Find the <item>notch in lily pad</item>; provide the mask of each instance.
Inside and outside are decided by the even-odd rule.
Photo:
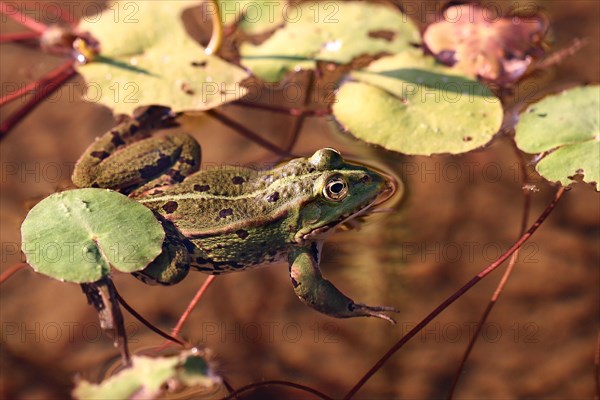
[[[160,254],[165,234],[161,225],[150,210],[139,203],[117,192],[106,189],[86,188],[56,193],[47,197],[30,210],[21,227],[22,241],[22,249],[29,264],[35,271],[58,280],[77,283],[88,283],[95,282],[109,274],[111,265],[117,270],[128,273],[142,270]]]
[[[520,116],[520,120],[516,127],[516,144],[522,151],[533,154],[538,154],[537,159],[536,170],[546,179],[567,186],[574,182],[577,175],[581,176],[582,181],[594,184],[596,191],[600,191],[600,85],[573,88],[558,94],[549,96],[536,103],[529,106]]]

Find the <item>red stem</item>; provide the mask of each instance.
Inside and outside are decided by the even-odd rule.
[[[308,80],[307,84],[305,88],[305,93],[303,101],[303,109],[301,113],[294,119],[290,139],[284,149],[285,152],[290,153],[296,143],[297,140],[304,124],[305,119],[307,115],[305,110],[310,103],[311,95],[313,89],[313,85],[315,80],[315,72],[310,70],[307,80]]]
[[[51,84],[58,77],[60,77],[72,68],[72,61],[70,61],[65,63],[53,70],[49,73],[40,79],[31,83],[20,89],[14,92],[0,98],[0,107],[30,92],[34,91],[43,86]]]
[[[452,383],[449,390],[447,398],[452,399],[463,370],[470,355],[480,334],[482,329],[506,284],[515,266],[519,252],[518,248],[510,259],[509,264],[497,286],[484,311],[469,342],[454,376]],[[531,202],[531,191],[525,186],[528,182],[526,163],[520,151],[513,139],[512,147],[515,152],[518,159],[521,172],[523,200],[524,200],[519,236],[524,234],[527,228]]]
[[[311,110],[305,110],[298,108],[291,108],[281,107],[270,105],[252,102],[241,99],[231,103],[233,104],[243,106],[243,107],[259,109],[269,111],[275,113],[297,116],[303,115],[308,116],[323,117],[331,114],[332,110],[329,108],[325,109]]]
[[[1,275],[0,273],[0,284],[4,283],[7,280],[13,275],[17,272],[23,269],[28,266],[30,265],[26,263],[18,263],[14,265],[13,265],[5,270]]]
[[[600,399],[600,333],[599,331],[598,338],[594,357],[595,371],[595,387],[596,385],[595,391],[596,391],[595,395],[595,399],[598,400]]]
[[[52,11],[52,14],[59,17],[63,22],[73,25],[75,21],[75,17],[68,10],[68,9],[55,2],[53,2],[51,7],[44,8],[44,11],[48,12]],[[35,1],[28,1],[22,2],[23,5],[31,4],[35,5],[39,4],[39,0]]]
[[[350,400],[364,385],[388,360],[393,355],[430,322],[455,301],[459,298],[481,280],[495,270],[529,239],[552,211],[563,195],[565,188],[561,187],[557,192],[553,200],[530,228],[503,254],[494,262],[469,281],[457,291],[445,300],[387,351],[381,358],[359,381],[348,393],[343,400]]]
[[[173,337],[177,338],[184,324],[193,310],[195,308],[205,292],[217,276],[211,274],[204,282],[184,312],[181,316],[176,326],[172,329],[171,334]]]
[[[308,386],[303,385],[292,382],[276,380],[266,381],[253,383],[240,388],[232,392],[221,400],[230,400],[234,398],[238,395],[249,390],[264,386],[275,385],[291,387],[313,395],[321,399],[329,400],[333,400],[333,398],[319,391]]]
[[[40,38],[40,33],[36,32],[26,31],[28,32],[21,32],[11,33],[0,35],[0,43],[16,42],[21,41],[26,41]]]
[[[133,316],[141,322],[141,323],[160,336],[168,340],[176,343],[182,346],[185,346],[185,343],[178,339],[169,335],[158,328],[151,323],[140,314],[131,306],[127,303],[123,297],[122,298],[115,288],[116,297],[119,303]]]
[[[48,27],[45,24],[38,22],[24,14],[20,12],[17,8],[12,5],[4,2],[0,2],[0,13],[5,15],[24,26],[40,34],[44,33]]]
[[[40,84],[38,84],[39,90],[33,97],[18,110],[9,116],[0,126],[0,140],[2,140],[9,131],[13,128],[44,99],[56,90],[66,81],[77,73],[73,67],[73,60],[69,60],[51,72],[47,77],[40,80]],[[11,97],[15,94],[12,94],[1,99],[3,101],[7,98],[6,102],[12,101]],[[30,84],[27,87],[20,90],[21,92],[30,87]]]
[[[281,156],[289,157],[293,157],[293,155],[280,148],[276,145],[258,135],[239,123],[231,119],[220,112],[214,109],[206,110],[206,114],[218,120],[227,126],[241,134],[243,136],[256,143],[262,147],[275,153]]]

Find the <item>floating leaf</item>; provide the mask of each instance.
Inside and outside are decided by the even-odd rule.
[[[220,8],[221,18],[224,25],[238,23],[238,29],[252,35],[264,33],[273,30],[284,23],[284,15],[285,11],[288,7],[286,1],[280,0],[275,1],[271,0],[219,0],[218,3]]]
[[[101,53],[94,61],[77,68],[87,82],[86,100],[102,103],[114,109],[115,113],[131,114],[134,109],[146,105],[158,104],[171,107],[175,112],[187,110],[206,110],[244,96],[247,91],[238,84],[248,76],[245,71],[215,56],[206,55],[203,48],[187,35],[180,17],[183,10],[199,4],[199,1],[137,1],[123,0],[112,4],[98,16],[85,18],[80,26],[81,30],[90,32],[100,43]]]
[[[472,76],[477,76],[501,84],[513,83],[521,77],[533,60],[543,55],[542,42],[547,27],[542,18],[534,17],[502,17],[494,15],[492,9],[483,8],[473,4],[464,4],[447,8],[444,13],[444,20],[430,25],[423,34],[423,41],[440,62],[455,67]]]
[[[520,120],[516,128],[516,135],[515,139],[519,148],[528,153],[542,153],[542,159],[536,164],[536,169],[542,176],[551,181],[559,181],[564,187],[573,182],[573,177],[578,174],[583,175],[583,182],[595,183],[596,190],[600,192],[600,86],[577,87],[555,95],[549,96],[537,103],[530,105],[525,112],[520,115]]]
[[[375,55],[383,53],[393,54],[410,48],[410,44],[419,41],[418,31],[408,17],[391,7],[367,2],[336,2],[329,1],[292,4],[283,9],[286,25],[259,46],[247,43],[241,46],[242,63],[250,69],[256,76],[271,82],[281,80],[287,72],[299,69],[308,69],[315,68],[316,61],[329,61],[344,64],[361,55]]]
[[[26,256],[28,263],[38,272],[59,280],[80,283],[94,282],[107,275],[110,263],[117,269],[124,272],[134,272],[144,268],[161,253],[164,236],[164,230],[151,211],[139,203],[119,193],[105,189],[86,188],[56,193],[46,198],[31,209],[21,227],[22,239],[22,249]]]
[[[204,387],[207,391],[220,384],[221,379],[210,370],[208,363],[197,348],[193,348],[175,356],[154,358],[143,356],[132,356],[132,365],[113,376],[98,384],[93,384],[83,380],[79,382],[73,392],[73,396],[78,399],[153,399],[163,394],[169,386],[184,386]]]
[[[377,60],[364,70],[352,72],[349,76],[355,80],[344,83],[338,92],[333,107],[333,114],[344,128],[358,138],[394,151],[415,155],[430,155],[436,153],[461,153],[480,147],[490,141],[501,125],[503,112],[500,102],[486,87],[472,78],[461,75],[459,71],[436,64],[434,58],[423,56],[417,49]]]

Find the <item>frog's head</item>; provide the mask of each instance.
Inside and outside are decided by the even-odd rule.
[[[390,197],[394,189],[393,180],[370,168],[363,166],[346,162],[337,150],[326,148],[317,151],[311,157],[306,160],[310,170],[314,170],[312,182],[312,192],[309,199],[300,210],[300,228],[294,238],[298,242],[320,238],[337,226],[364,214],[375,204],[379,204],[384,200]]]

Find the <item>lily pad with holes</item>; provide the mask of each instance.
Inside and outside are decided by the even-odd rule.
[[[453,69],[437,64],[434,58],[422,55],[421,51],[411,50],[392,56],[379,59],[363,70],[352,72],[347,82],[342,85],[338,92],[333,107],[333,114],[341,126],[357,138],[393,151],[414,155],[429,155],[439,153],[459,154],[482,146],[489,142],[501,126],[503,114],[501,103],[487,87]]]
[[[86,82],[87,89],[85,99],[92,102],[99,102],[112,108],[115,113],[131,114],[135,108],[147,105],[158,104],[170,107],[176,112],[188,110],[206,110],[243,97],[247,91],[238,84],[249,75],[244,70],[217,57],[205,55],[204,48],[187,35],[181,17],[183,10],[200,4],[196,1],[124,1],[116,1],[99,15],[85,18],[80,25],[81,31],[89,31],[100,43],[100,55],[90,63],[78,67]]]
[[[77,399],[154,399],[164,394],[170,389],[179,389],[186,387],[204,388],[207,395],[220,384],[221,379],[212,372],[202,352],[194,348],[183,351],[178,355],[167,357],[132,356],[132,366],[122,370],[113,376],[98,384],[94,384],[83,380],[78,382],[72,396]]]
[[[229,25],[237,22],[237,28],[248,34],[253,35],[265,33],[275,29],[284,23],[284,13],[289,7],[287,2],[283,0],[219,0],[218,4],[220,8],[221,20],[224,25]],[[203,3],[209,7],[207,3]]]
[[[536,166],[536,170],[546,179],[554,182],[559,181],[564,187],[574,182],[574,177],[579,174],[584,182],[594,183],[596,190],[600,192],[600,85],[574,88],[545,98],[537,103],[530,105],[525,112],[520,115],[520,120],[517,125],[515,139],[519,148],[525,152],[534,154],[541,153],[540,160]]]
[[[27,261],[35,271],[62,281],[90,284],[109,274],[110,265],[123,272],[133,272],[143,269],[160,254],[165,234],[161,225],[150,210],[139,203],[119,193],[105,189],[86,188],[56,193],[46,198],[31,209],[21,227],[22,241],[22,249],[26,256]]]
[[[269,39],[259,45],[246,43],[241,46],[242,64],[249,68],[256,76],[266,81],[272,82],[281,80],[288,72],[300,69],[314,69],[317,61],[327,61],[344,64],[361,55],[376,55],[384,53],[394,54],[409,49],[412,43],[420,42],[418,30],[408,17],[390,6],[360,1],[337,2],[333,1],[309,2],[298,4],[290,4],[282,10],[286,26],[276,31]]]
[[[518,17],[503,17],[496,15],[497,10],[472,4],[463,4],[445,9],[443,20],[429,25],[423,36],[424,43],[440,62],[457,68],[467,74],[502,84],[509,84],[515,82],[524,74],[531,63],[544,54],[542,43],[547,27],[544,19],[540,16]]]

